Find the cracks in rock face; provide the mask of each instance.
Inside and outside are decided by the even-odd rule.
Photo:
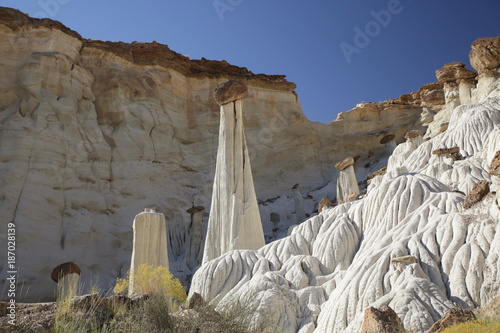
[[[33,142],[30,150],[30,154],[28,158],[27,164],[28,164],[27,170],[23,182],[14,211],[13,216],[11,221],[15,224],[19,207],[23,194],[30,172],[32,160],[33,152],[35,151],[35,147],[37,142],[40,135],[46,128],[44,128],[38,132],[33,140]]]
[[[61,191],[62,191],[63,201],[64,205],[63,210],[61,213],[61,222],[60,231],[61,235],[60,242],[61,249],[64,249],[66,236],[65,227],[64,217],[67,205],[66,197],[65,192],[66,191],[65,184],[65,174],[64,170],[66,169],[68,156],[66,153],[66,157],[64,161],[63,170],[61,178],[62,178]]]
[[[157,158],[157,153],[154,140],[152,135],[154,130],[155,130],[156,126],[153,126],[150,131],[149,133],[149,137],[152,143],[152,147],[154,152],[154,157],[153,162],[159,162]]]
[[[239,120],[237,116],[237,111],[236,102],[230,102],[231,105],[233,113],[233,120],[234,120],[232,132],[227,134],[232,135],[233,147],[233,168],[235,167],[234,163],[234,159],[237,155],[237,148],[238,150],[236,143],[237,142],[236,137],[237,129]],[[239,176],[233,170],[233,184],[237,184],[237,178],[235,177]],[[234,192],[235,188],[233,188]]]

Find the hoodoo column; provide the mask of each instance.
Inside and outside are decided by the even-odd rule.
[[[220,119],[219,142],[211,206],[205,243],[203,263],[213,259],[229,251],[237,249],[257,249],[265,245],[264,237],[253,180],[243,124],[242,108],[243,104],[241,100],[248,94],[246,85],[240,81],[230,80],[219,83],[213,95],[220,106]]]

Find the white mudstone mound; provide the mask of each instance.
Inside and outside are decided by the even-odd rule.
[[[403,166],[406,160],[424,141],[422,135],[418,135],[414,137],[408,138],[406,142],[399,145],[395,148],[393,154],[389,158],[387,168],[387,173],[395,170],[399,167]]]
[[[190,293],[197,292],[220,309],[240,304],[255,310],[255,322],[265,323],[268,328],[286,332],[360,332],[364,311],[368,306],[379,307],[387,305],[394,309],[406,328],[418,332],[425,332],[448,310],[456,306],[471,308],[484,305],[500,292],[500,223],[498,212],[498,197],[490,194],[470,209],[464,211],[462,204],[466,194],[476,182],[491,179],[488,170],[491,158],[498,147],[498,127],[500,123],[500,91],[496,90],[480,104],[460,106],[452,112],[448,130],[428,141],[410,140],[396,149],[389,162],[390,173],[375,178],[365,198],[325,210],[294,228],[290,236],[271,243],[256,251],[233,251],[205,263],[194,275]],[[432,154],[435,149],[459,147],[463,160]]]

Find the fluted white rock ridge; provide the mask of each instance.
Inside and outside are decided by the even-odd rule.
[[[409,155],[419,147],[424,141],[420,131],[416,130],[406,134],[405,137],[407,141],[397,146],[394,150],[393,154],[389,157],[387,168],[387,172],[391,172],[396,170],[399,167],[403,166],[405,162]]]
[[[193,278],[191,293],[198,292],[206,299],[219,308],[229,307],[236,303],[245,304],[256,310],[255,321],[261,320],[283,332],[360,332],[364,310],[369,307],[389,306],[397,313],[406,329],[424,333],[448,310],[456,306],[472,308],[487,304],[500,291],[500,222],[498,214],[497,196],[490,194],[470,209],[464,211],[462,204],[466,193],[479,181],[493,179],[488,172],[492,157],[499,144],[497,140],[500,122],[500,90],[496,90],[480,104],[460,106],[452,112],[448,130],[424,143],[417,134],[395,150],[390,162],[392,171],[375,178],[366,197],[355,202],[348,202],[322,212],[294,228],[290,236],[271,243],[256,251],[233,251],[203,265]],[[432,154],[435,149],[457,147],[464,158],[459,160]]]
[[[264,236],[254,186],[248,150],[243,125],[242,99],[246,94],[246,86],[239,81],[230,80],[219,84],[214,95],[220,106],[220,120],[219,141],[211,207],[209,218],[203,258],[203,264],[229,251],[239,249],[250,249],[255,250],[265,245]]]

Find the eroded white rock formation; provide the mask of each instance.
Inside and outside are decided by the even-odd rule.
[[[250,161],[243,123],[242,99],[247,95],[247,87],[241,81],[230,80],[219,83],[215,92],[215,97],[220,106],[220,118],[219,141],[210,213],[203,257],[203,264],[227,252],[238,249],[250,249],[255,250],[265,245],[263,230],[254,186]]]
[[[191,215],[191,223],[189,227],[189,242],[187,246],[186,263],[190,269],[194,270],[198,266],[201,264],[203,255],[203,210],[206,209],[202,206],[194,206],[186,211]]]
[[[57,289],[56,300],[66,300],[76,296],[78,292],[81,287],[79,283],[80,279],[81,270],[77,265],[72,262],[68,262],[60,265],[53,269],[51,276],[52,280],[57,283]]]
[[[356,196],[360,193],[353,165],[354,164],[354,160],[351,156],[335,164],[335,168],[339,171],[339,175],[337,181],[337,201],[340,203],[346,202],[348,197],[352,195]]]
[[[395,170],[403,165],[407,157],[421,145],[424,141],[420,130],[415,130],[405,134],[405,138],[407,141],[397,146],[394,150],[388,161],[387,168],[387,172],[391,172]]]
[[[269,244],[257,251],[233,251],[203,265],[194,276],[191,291],[200,293],[204,298],[220,308],[229,307],[236,303],[245,304],[256,310],[255,321],[261,320],[286,332],[359,332],[363,321],[363,312],[368,307],[389,306],[394,309],[406,328],[418,332],[425,332],[448,310],[457,305],[471,308],[487,304],[500,291],[500,222],[495,214],[490,213],[495,197],[490,194],[468,211],[463,210],[462,201],[475,182],[491,179],[488,170],[490,162],[484,158],[499,144],[490,138],[494,136],[500,124],[500,90],[496,90],[480,104],[461,106],[453,111],[447,131],[415,148],[398,150],[393,154],[403,154],[407,159],[396,158],[401,165],[395,169],[404,171],[375,177],[382,180],[370,184],[371,190],[364,199],[326,210],[294,228],[290,236]],[[436,149],[457,146],[463,154],[465,159],[451,162],[431,153]]]
[[[133,250],[131,258],[129,289],[129,295],[134,294],[134,274],[141,265],[151,265],[155,267],[160,266],[169,269],[167,239],[166,240],[167,230],[166,223],[164,215],[151,209],[145,209],[145,211],[135,216],[133,224]]]

